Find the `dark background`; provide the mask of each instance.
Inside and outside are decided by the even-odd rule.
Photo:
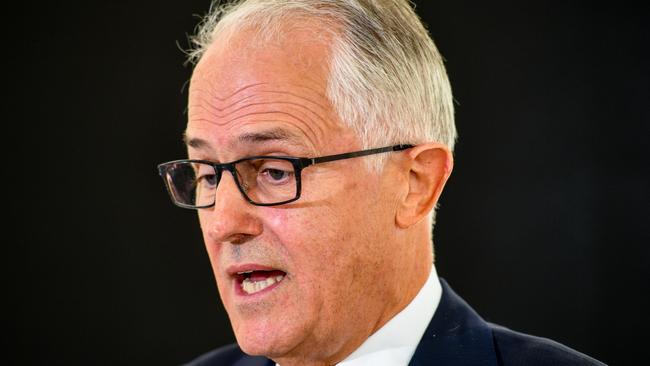
[[[10,351],[3,364],[95,364],[100,365],[177,364],[234,339],[220,303],[194,212],[173,207],[154,168],[157,163],[185,156],[180,137],[185,125],[185,83],[192,73],[176,43],[187,46],[186,37],[209,6],[209,0],[190,1],[42,2],[9,5],[4,11],[3,74],[4,99],[3,170],[4,195],[8,197],[3,230],[4,323],[3,341]],[[597,6],[591,2],[434,2],[419,1],[419,10],[446,60],[457,103],[458,140],[455,171],[443,196],[435,236],[438,272],[488,320],[522,331],[554,339],[611,364],[630,364],[647,357],[650,222],[649,207],[649,21],[647,12],[619,1]]]

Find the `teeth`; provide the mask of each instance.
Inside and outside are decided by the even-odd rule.
[[[248,278],[244,279],[241,286],[244,292],[248,294],[253,294],[258,292],[272,285],[281,281],[284,276],[280,275],[275,277],[270,277],[265,280],[257,281],[253,281]]]

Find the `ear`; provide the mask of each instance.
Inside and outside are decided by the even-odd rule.
[[[396,215],[396,224],[401,228],[405,229],[414,225],[429,214],[437,202],[453,169],[453,157],[447,146],[439,143],[429,143],[416,146],[406,151],[408,159],[404,167],[408,169],[407,181],[408,185],[406,195],[400,200]]]

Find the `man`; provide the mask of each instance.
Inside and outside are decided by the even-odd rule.
[[[433,263],[431,230],[435,206],[453,167],[452,151],[456,135],[451,91],[440,55],[414,11],[405,0],[290,1],[252,0],[215,8],[201,25],[191,57],[198,62],[191,78],[186,139],[189,159],[160,164],[160,172],[176,205],[197,210],[205,243],[221,296],[238,342],[193,360],[192,365],[530,365],[601,364],[593,359],[548,340],[527,336],[485,322],[437,276]]]

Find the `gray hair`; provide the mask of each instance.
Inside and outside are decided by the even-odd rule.
[[[257,37],[279,37],[289,20],[304,19],[316,21],[322,31],[329,32],[332,37],[327,95],[340,119],[356,132],[364,149],[400,143],[415,144],[426,142],[444,143],[452,152],[457,135],[454,120],[453,98],[442,58],[424,26],[408,0],[240,0],[223,5],[218,0],[212,4],[210,11],[199,25],[197,33],[192,39],[193,48],[188,52],[189,60],[196,63],[218,35],[231,34],[246,27],[256,29]],[[377,171],[381,170],[386,155],[382,154],[368,161]],[[434,209],[430,217],[433,222]]]

